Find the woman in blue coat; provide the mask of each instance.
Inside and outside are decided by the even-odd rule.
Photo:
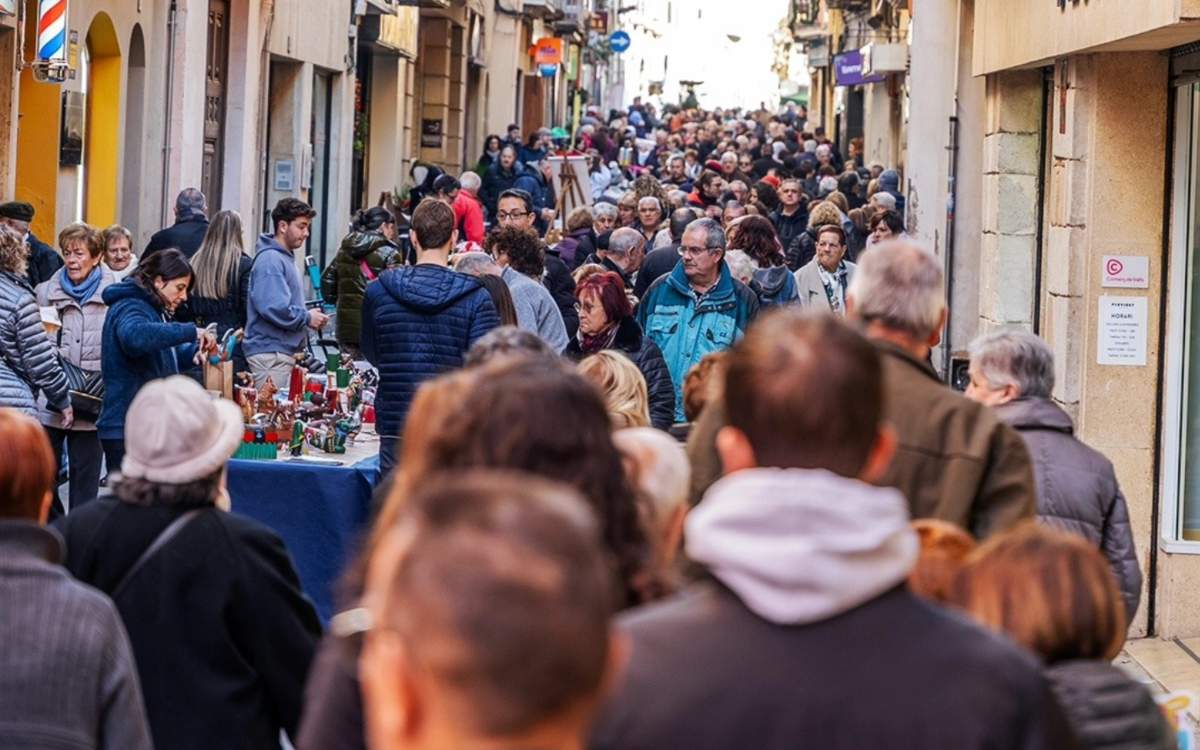
[[[119,472],[124,455],[125,415],[136,393],[150,380],[177,374],[191,368],[198,348],[205,353],[215,349],[215,337],[193,324],[172,321],[174,312],[186,300],[194,279],[192,268],[181,251],[172,248],[155,253],[144,259],[131,276],[105,290],[101,299],[110,307],[102,330],[101,365],[105,394],[97,428],[109,472]]]

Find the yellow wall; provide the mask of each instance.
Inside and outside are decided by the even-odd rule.
[[[16,173],[14,198],[31,203],[36,211],[31,230],[42,240],[54,245],[60,123],[61,89],[59,85],[36,82],[29,67],[21,71],[18,110]],[[35,37],[35,14],[31,13],[25,35],[25,57],[32,60]]]
[[[90,68],[87,99],[87,123],[84,155],[86,180],[84,220],[95,226],[105,227],[117,222],[118,178],[119,170],[122,60],[112,21],[106,13],[98,13],[88,32],[87,41],[90,57]]]

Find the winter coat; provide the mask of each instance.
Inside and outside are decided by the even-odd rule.
[[[0,407],[12,408],[34,417],[38,414],[36,397],[39,392],[43,393],[52,408],[60,411],[69,406],[68,384],[56,354],[55,348],[45,332],[33,291],[25,277],[0,270]]]
[[[558,244],[555,249],[558,256],[567,266],[570,271],[574,271],[582,264],[587,255],[594,251],[594,230],[590,227],[585,227],[568,233]],[[584,242],[589,240],[588,247],[584,253]]]
[[[794,304],[799,301],[799,297],[795,278],[789,269],[784,266],[756,269],[749,285],[752,291],[757,295],[761,308]]]
[[[809,227],[794,236],[790,244],[786,246],[786,259],[787,265],[792,271],[797,271],[807,265],[815,258],[817,237],[816,228]]]
[[[619,323],[616,335],[610,348],[621,352],[636,364],[647,384],[650,414],[652,426],[661,430],[668,430],[674,422],[674,386],[664,358],[657,345],[648,337],[644,335],[636,320],[632,318],[626,318]],[[572,338],[563,354],[577,362],[585,357],[578,338]]]
[[[801,204],[791,215],[783,214],[782,209],[769,213],[769,218],[775,227],[782,247],[786,249],[790,248],[792,241],[807,229],[808,212]]]
[[[673,598],[621,614],[616,623],[631,647],[624,672],[592,729],[591,750],[685,748],[691,750],[827,748],[955,748],[961,750],[1053,750],[1072,747],[1069,729],[1034,658],[1006,639],[909,593],[904,582],[919,552],[902,495],[819,470],[757,468],[737,472],[716,483],[686,519],[686,553],[712,577]]]
[[[86,371],[99,372],[102,367],[101,357],[103,328],[108,309],[102,298],[103,292],[115,283],[111,273],[100,267],[101,280],[94,294],[81,305],[64,291],[62,284],[63,269],[35,289],[37,304],[41,307],[53,307],[57,312],[62,326],[53,340],[60,358]],[[44,425],[58,429],[62,428],[61,415],[47,408],[44,399],[39,401],[40,408],[39,419]],[[76,417],[71,430],[94,430],[96,425]]]
[[[1134,618],[1140,599],[1142,580],[1127,507],[1110,461],[1074,436],[1074,426],[1069,416],[1051,400],[1042,398],[1020,398],[994,408],[996,416],[1021,433],[1033,462],[1037,502],[1036,516],[1048,525],[1083,536],[1102,551],[1109,562],[1122,593],[1129,619]]]
[[[143,261],[152,254],[164,249],[174,248],[179,250],[190,260],[198,252],[209,226],[208,218],[200,213],[178,219],[171,227],[165,228],[153,234],[141,257]]]
[[[889,342],[875,341],[883,359],[885,418],[896,431],[898,442],[895,456],[878,484],[898,488],[909,500],[912,518],[935,518],[957,524],[980,540],[1008,528],[1034,514],[1036,494],[1032,462],[1021,436],[1003,422],[988,408],[965,398],[942,383],[929,365]]]
[[[585,263],[587,258],[595,253],[599,245],[599,237],[593,228],[589,227],[587,233],[578,235],[578,245],[574,256],[571,261],[567,261],[565,253],[563,255],[564,261],[567,262],[572,271],[576,270]]]
[[[0,655],[0,747],[39,750],[152,750],[133,652],[116,608],[106,596],[74,580],[60,564],[64,549],[59,535],[27,520],[4,520],[0,522],[0,602],[0,630],[5,636]]]
[[[49,279],[60,269],[64,266],[64,261],[60,254],[50,246],[39,240],[32,232],[28,234],[27,243],[30,248],[26,277],[31,288],[35,288]]]
[[[895,170],[886,170],[879,176],[878,189],[891,195],[895,198],[896,206],[895,210],[899,213],[902,218],[905,214],[905,207],[906,205],[905,196],[899,191],[900,179],[899,173]]]
[[[496,214],[499,195],[506,190],[513,188],[519,174],[524,171],[519,164],[515,164],[511,170],[504,170],[498,161],[491,165],[483,179],[480,195],[481,201],[492,221],[496,222]]]
[[[575,305],[576,301],[574,294],[576,285],[570,269],[554,249],[546,248],[544,254],[544,264],[543,283],[553,297],[562,317],[565,330],[568,338],[573,338],[578,330],[579,319]]]
[[[284,248],[269,234],[262,234],[258,239],[253,267],[250,276],[247,316],[243,349],[247,357],[260,354],[284,354],[289,356],[297,352],[305,343],[308,315],[303,294],[303,284],[292,253]]]
[[[667,246],[652,250],[646,254],[638,273],[633,290],[634,296],[639,300],[643,299],[647,291],[654,282],[670,273],[680,263],[679,248],[678,242]]]
[[[501,276],[510,290],[518,319],[518,325],[521,329],[537,334],[558,354],[564,350],[569,340],[559,306],[547,288],[541,283],[507,266],[503,270]]]
[[[182,322],[195,322],[200,328],[216,322],[218,336],[222,336],[226,331],[244,328],[246,324],[250,274],[253,266],[253,259],[247,256],[241,256],[234,275],[230,280],[230,285],[226,296],[221,299],[192,296],[180,307],[175,317]]]
[[[682,263],[677,264],[673,272],[653,283],[640,303],[637,312],[638,322],[663,353],[675,388],[675,422],[684,422],[681,386],[687,372],[709,353],[727,349],[739,340],[759,310],[758,296],[744,285],[733,279],[727,265],[722,260],[717,284],[698,302],[687,280]]]
[[[499,325],[499,316],[488,292],[475,278],[438,265],[420,264],[414,266],[384,271],[377,283],[368,286],[363,305],[362,351],[367,360],[380,371],[380,383],[375,402],[377,430],[380,435],[399,435],[412,399],[421,383],[449,370],[461,367],[465,353],[475,341]]]
[[[452,205],[455,216],[455,222],[459,233],[458,242],[473,242],[482,246],[485,238],[483,208],[478,198],[466,190],[461,188]]]
[[[135,395],[149,381],[174,375],[191,368],[196,349],[197,329],[194,324],[167,321],[156,295],[138,285],[132,277],[107,288],[101,297],[109,307],[102,332],[101,367],[105,390],[101,413],[96,425],[101,439],[123,440],[126,413]]]
[[[1058,704],[1066,714],[1082,750],[1174,750],[1178,745],[1162,712],[1147,689],[1119,668],[1102,660],[1072,660],[1053,664],[1044,670]]]
[[[817,259],[814,257],[794,274],[800,304],[807,307],[814,306],[818,309],[832,312],[832,307],[821,276]],[[846,269],[845,286],[843,294],[848,290],[857,268],[856,264],[843,260]]]
[[[339,343],[345,345],[358,346],[361,338],[363,300],[369,282],[379,277],[385,270],[403,265],[403,260],[396,246],[380,233],[371,231],[353,231],[343,239],[338,253],[321,276],[322,296],[327,303],[336,305],[336,336]],[[364,262],[372,277],[365,276],[362,269]]]
[[[114,600],[128,631],[136,660],[155,746],[174,750],[277,747],[281,728],[294,737],[299,725],[303,686],[321,629],[313,604],[304,595],[286,548],[274,532],[253,520],[209,506],[200,510],[178,533],[150,557]],[[139,506],[108,497],[84,505],[56,522],[66,541],[66,566],[77,579],[110,595],[154,539],[188,508],[162,505]]]

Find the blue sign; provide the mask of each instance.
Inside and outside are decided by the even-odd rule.
[[[539,66],[539,73],[541,77],[555,77],[559,66],[552,64],[543,64]]]
[[[629,49],[631,42],[631,38],[627,32],[617,30],[612,33],[609,38],[610,48],[617,53],[623,53]]]
[[[885,74],[879,74],[864,76],[864,62],[862,54],[858,49],[834,56],[835,76],[835,86],[851,86],[881,82],[887,79]]]

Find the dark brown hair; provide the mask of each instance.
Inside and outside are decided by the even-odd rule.
[[[450,242],[455,228],[455,220],[453,210],[445,201],[426,197],[414,210],[411,221],[410,231],[415,237],[421,248],[426,250],[442,248]]]
[[[845,246],[847,242],[846,234],[842,227],[830,224],[826,224],[817,228],[817,240],[819,241],[821,235],[828,233],[831,234],[835,234],[838,238],[840,245]]]
[[[863,336],[836,317],[783,309],[765,316],[752,326],[743,340],[732,349],[725,375],[725,402],[730,425],[741,431],[752,445],[759,467],[826,469],[845,477],[858,477],[876,440],[883,412],[883,389],[879,353]]]
[[[750,215],[739,222],[732,234],[728,249],[742,250],[761,268],[785,265],[785,258],[774,225],[767,217],[759,215]]]
[[[508,263],[514,270],[527,276],[540,279],[544,269],[544,249],[541,241],[534,230],[515,226],[502,226],[489,233],[487,248],[496,256],[507,255]]]
[[[506,283],[497,275],[490,273],[485,273],[476,277],[481,284],[487,291],[490,296],[499,316],[501,326],[518,326],[518,320],[511,292]]]
[[[952,599],[978,621],[991,629],[1007,634],[1013,640],[1040,655],[1047,664],[1080,659],[1110,661],[1118,655],[1125,641],[1127,617],[1113,572],[1102,554],[1085,539],[1029,521],[990,539],[974,552],[956,581]]]
[[[55,459],[45,432],[36,420],[13,409],[0,408],[0,518],[39,520],[41,507],[46,495],[54,490],[57,471]]]
[[[533,729],[599,697],[608,661],[609,621],[613,607],[613,590],[595,519],[576,490],[529,475],[476,469],[460,475],[438,475],[412,495],[400,510],[387,542],[403,547],[394,569],[385,572],[382,620],[408,645],[407,654],[446,689],[452,713],[478,736],[509,736]]]
[[[271,212],[273,233],[277,233],[280,222],[289,224],[300,218],[314,218],[317,214],[316,210],[303,201],[293,197],[286,197],[279,200]]]

